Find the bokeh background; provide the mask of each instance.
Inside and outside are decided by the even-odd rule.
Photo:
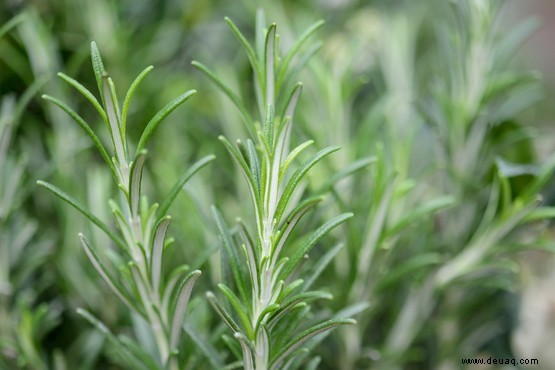
[[[198,94],[169,117],[150,144],[146,192],[152,200],[158,200],[188,166],[203,155],[214,153],[218,160],[191,181],[172,209],[173,222],[171,232],[177,243],[167,267],[184,261],[203,271],[188,312],[188,334],[197,333],[211,350],[186,339],[187,369],[213,369],[212,355],[228,365],[237,359],[221,337],[223,327],[203,298],[221,279],[219,240],[209,213],[211,204],[218,205],[229,222],[240,216],[249,219],[246,187],[217,137],[221,133],[232,139],[247,136],[236,109],[190,63],[196,59],[208,65],[248,100],[254,101],[248,62],[222,18],[228,16],[252,39],[257,9],[264,9],[267,20],[277,22],[283,51],[317,19],[327,21],[302,54],[313,55],[297,76],[305,86],[294,133],[296,143],[313,138],[319,148],[338,144],[344,149],[315,169],[306,186],[306,192],[328,194],[323,206],[305,223],[308,230],[341,211],[355,211],[354,221],[331,235],[314,253],[323,254],[341,242],[345,245],[321,275],[317,284],[335,295],[334,301],[315,305],[314,316],[345,312],[356,317],[360,325],[335,331],[313,350],[321,369],[514,369],[513,365],[462,365],[462,358],[539,359],[539,363],[521,369],[555,369],[555,307],[552,218],[555,187],[553,179],[555,71],[555,4],[551,1],[470,1],[312,0],[291,1],[157,0],[1,0],[0,27],[15,25],[0,36],[0,369],[113,369],[126,368],[111,352],[107,338],[74,312],[80,306],[94,313],[113,333],[134,337],[148,349],[148,334],[96,275],[78,243],[77,232],[84,232],[110,256],[110,240],[84,220],[79,213],[34,184],[42,178],[66,190],[106,221],[111,217],[107,200],[116,194],[110,175],[76,124],[61,111],[40,98],[44,92],[65,101],[93,125],[102,126],[92,107],[55,75],[61,71],[93,90],[95,83],[90,61],[90,41],[95,40],[121,96],[147,64],[156,67],[137,92],[130,112],[129,135],[137,139],[150,117],[181,92],[196,88]]]

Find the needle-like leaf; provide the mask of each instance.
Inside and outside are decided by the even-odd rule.
[[[142,134],[139,140],[136,151],[138,153],[143,149],[156,128],[161,122],[166,117],[183,103],[196,93],[196,90],[191,90],[179,96],[169,103],[163,108],[150,120]]]

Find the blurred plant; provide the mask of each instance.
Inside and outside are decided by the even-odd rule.
[[[551,174],[552,160],[543,167],[520,163],[532,161],[529,130],[515,122],[515,116],[538,99],[537,79],[533,74],[510,71],[507,60],[533,28],[533,23],[527,22],[501,39],[495,23],[500,4],[475,1],[443,4],[426,13],[426,7],[407,6],[379,11],[370,7],[358,11],[347,23],[347,33],[333,34],[322,48],[329,64],[317,60],[311,65],[316,83],[310,94],[328,109],[306,110],[306,130],[324,142],[331,137],[348,150],[323,172],[321,178],[332,178],[343,168],[349,168],[352,175],[333,185],[332,193],[339,208],[353,210],[358,217],[346,227],[347,250],[336,258],[336,274],[349,284],[335,287],[349,303],[365,301],[370,307],[357,316],[358,326],[342,328],[341,356],[326,359],[342,369],[375,367],[385,369],[404,368],[410,364],[439,368],[456,364],[462,352],[470,357],[496,338],[508,315],[501,296],[515,280],[515,257],[507,253],[525,249],[551,247],[542,241],[542,227],[524,233],[522,225],[552,216],[552,209],[538,206],[538,193]],[[445,12],[450,15],[449,22],[433,22],[439,43],[427,38],[426,18],[443,19]],[[339,121],[332,133],[310,122]],[[427,44],[426,54],[417,54],[421,43]],[[484,300],[494,298],[496,303],[484,305]]]
[[[45,82],[42,78],[31,84],[17,102],[12,94],[2,97],[0,105],[0,368],[47,369],[47,355],[42,347],[41,342],[46,334],[59,323],[59,310],[52,304],[37,302],[37,296],[42,293],[45,285],[38,282],[45,274],[38,272],[52,251],[49,239],[35,240],[39,227],[38,222],[19,208],[29,197],[28,165],[26,157],[13,141],[17,127],[28,104]],[[25,19],[20,15],[7,23],[0,29],[0,39]]]
[[[155,344],[155,359],[150,355],[148,349],[142,348],[133,341],[124,336],[117,338],[99,321],[90,313],[80,308],[78,312],[105,334],[123,365],[130,368],[165,369],[178,369],[180,361],[184,361],[184,354],[179,351],[180,340],[185,313],[193,285],[200,274],[198,270],[187,273],[187,265],[179,265],[166,280],[162,265],[164,253],[173,240],[166,240],[166,232],[171,220],[166,214],[172,203],[190,177],[212,160],[214,156],[208,156],[195,163],[177,182],[160,206],[156,203],[150,206],[145,198],[141,197],[142,176],[147,152],[145,146],[156,128],[162,120],[194,94],[194,89],[182,94],[159,111],[147,124],[138,142],[133,160],[129,161],[130,144],[126,135],[127,114],[132,97],[136,89],[153,67],[148,67],[137,77],[129,89],[121,109],[117,98],[115,85],[104,69],[103,62],[94,41],[91,45],[91,58],[102,104],[85,87],[69,76],[59,73],[59,77],[77,90],[93,105],[108,128],[114,154],[111,158],[91,126],[64,102],[47,95],[43,96],[71,116],[91,139],[107,165],[121,192],[120,202],[109,201],[121,235],[114,234],[108,226],[59,188],[39,180],[39,185],[43,186],[78,210],[109,236],[119,249],[119,254],[100,253],[83,235],[79,234],[80,241],[93,266],[111,289],[129,308],[147,321]],[[114,276],[114,265],[120,274]],[[110,264],[103,262],[109,257]],[[130,262],[123,263],[128,257]]]
[[[296,234],[296,227],[304,215],[321,201],[321,197],[312,197],[302,200],[303,187],[299,185],[309,170],[339,147],[329,147],[318,152],[291,173],[289,169],[294,160],[314,142],[309,140],[290,151],[290,138],[295,110],[301,93],[302,84],[293,84],[294,72],[302,60],[296,55],[305,42],[324,22],[317,22],[304,33],[283,58],[279,58],[278,37],[275,24],[266,26],[261,10],[257,15],[254,48],[230,19],[226,21],[246,52],[254,75],[254,87],[258,117],[252,117],[248,107],[227,85],[205,66],[197,62],[192,63],[221,89],[239,110],[250,136],[245,143],[238,141],[236,147],[221,135],[220,140],[238,165],[247,183],[254,211],[255,238],[251,236],[248,224],[239,219],[234,233],[229,230],[218,210],[214,209],[214,216],[226,251],[223,268],[229,267],[228,276],[224,276],[224,282],[218,286],[228,302],[222,304],[211,291],[206,295],[215,310],[232,331],[241,348],[243,368],[248,369],[277,369],[314,368],[318,360],[302,365],[307,353],[303,345],[314,337],[340,325],[355,323],[352,319],[333,319],[315,324],[307,325],[311,320],[307,303],[317,299],[330,299],[331,295],[324,291],[308,291],[316,276],[309,276],[307,281],[297,278],[302,271],[301,265],[316,244],[331,230],[353,215],[347,212],[323,224],[307,238]],[[241,263],[241,255],[247,260],[246,265]],[[298,334],[293,334],[303,327],[307,327]]]

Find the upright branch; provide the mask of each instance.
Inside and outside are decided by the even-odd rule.
[[[194,89],[184,93],[168,104],[149,121],[139,139],[134,155],[130,154],[131,149],[126,133],[127,116],[132,96],[142,81],[154,67],[148,66],[133,82],[126,95],[122,107],[119,103],[114,83],[106,71],[95,42],[91,46],[92,63],[100,97],[100,101],[86,88],[74,79],[62,73],[57,75],[82,94],[97,111],[108,130],[111,141],[112,156],[108,151],[89,124],[69,106],[53,97],[44,94],[43,98],[53,103],[69,114],[91,139],[110,170],[122,196],[118,198],[119,202],[109,200],[119,233],[114,233],[111,228],[85,208],[77,201],[55,186],[42,181],[37,182],[78,210],[108,235],[118,248],[119,256],[128,263],[113,267],[104,261],[102,254],[79,232],[79,238],[86,254],[97,271],[114,293],[132,310],[148,322],[158,350],[158,358],[150,359],[146,353],[134,356],[128,341],[116,341],[118,347],[128,358],[132,368],[144,368],[147,364],[164,369],[178,369],[179,346],[186,307],[194,284],[201,272],[197,270],[189,273],[185,265],[181,265],[171,274],[171,278],[166,280],[162,266],[163,256],[169,243],[166,239],[166,232],[172,218],[166,214],[173,201],[187,181],[199,170],[212,160],[214,156],[208,156],[200,160],[181,176],[160,206],[156,203],[149,205],[146,199],[141,197],[142,176],[147,154],[145,147],[153,132],[163,119],[195,93]],[[107,329],[88,312],[80,309],[79,313],[105,333]]]
[[[302,347],[308,340],[339,325],[355,323],[353,319],[334,319],[312,325],[301,324],[307,322],[308,302],[316,299],[331,298],[330,294],[322,291],[307,291],[310,284],[295,278],[302,269],[300,263],[317,243],[332,229],[351,217],[350,213],[343,214],[327,222],[305,238],[296,241],[290,236],[302,217],[322,200],[318,196],[299,201],[303,187],[299,186],[307,172],[321,160],[340,148],[331,147],[318,151],[293,170],[292,163],[313,143],[312,139],[290,150],[290,138],[296,109],[302,90],[302,83],[294,83],[292,72],[301,68],[313,51],[308,51],[306,57],[296,57],[304,43],[324,23],[320,20],[302,35],[283,58],[279,59],[277,24],[266,26],[263,22],[263,16],[258,16],[255,38],[263,41],[262,47],[254,48],[230,19],[225,20],[247,54],[254,76],[256,102],[245,102],[207,67],[194,60],[194,65],[222,90],[238,109],[250,136],[244,143],[238,140],[235,146],[223,136],[218,137],[240,169],[246,181],[255,215],[255,225],[251,226],[239,221],[237,235],[231,234],[218,210],[214,208],[214,215],[231,266],[232,280],[218,286],[235,312],[231,314],[210,291],[206,296],[233,333],[242,348],[244,369],[274,370],[299,366],[306,353]],[[247,260],[246,268],[242,268],[241,255]],[[257,115],[251,116],[251,107],[256,107]],[[254,239],[249,233],[253,228],[256,234]],[[296,247],[293,251],[289,246],[294,243]],[[305,330],[295,335],[301,327]]]

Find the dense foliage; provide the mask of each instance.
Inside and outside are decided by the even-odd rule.
[[[542,357],[540,330],[523,330],[521,325],[544,325],[525,318],[537,317],[535,307],[519,303],[522,296],[541,301],[544,297],[525,293],[527,268],[544,269],[555,247],[550,230],[550,182],[555,164],[555,156],[540,150],[552,131],[537,119],[543,91],[541,76],[518,65],[515,55],[537,26],[534,21],[502,26],[503,2],[482,0],[430,1],[191,1],[31,0],[2,2],[0,12],[0,369],[386,369],[458,369],[462,358],[538,358],[541,368],[550,368]]]

